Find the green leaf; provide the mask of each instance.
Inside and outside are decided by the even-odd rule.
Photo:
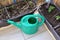
[[[57,16],[55,17],[57,21],[58,20],[60,19],[60,16]]]
[[[55,7],[54,6],[50,6],[48,9],[49,14],[53,9],[54,11]]]

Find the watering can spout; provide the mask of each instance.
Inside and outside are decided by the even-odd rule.
[[[6,21],[11,24],[12,24],[18,28],[21,28],[21,25],[19,23],[9,20]]]

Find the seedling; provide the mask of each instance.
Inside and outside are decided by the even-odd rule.
[[[60,16],[59,15],[55,17],[57,19],[55,20],[60,20]]]
[[[0,15],[3,14],[3,9],[0,9]]]
[[[15,6],[13,5],[12,4],[9,8],[15,9]]]
[[[0,19],[2,15],[2,10],[0,8]]]
[[[29,1],[29,6],[32,7],[34,6],[34,3],[31,1]]]
[[[48,9],[49,14],[51,12],[52,12],[53,9],[54,11],[55,7],[54,6],[50,6]]]
[[[36,6],[35,5],[32,1],[33,0],[23,0],[26,1],[28,4],[30,9]]]
[[[0,8],[0,15],[2,11]]]

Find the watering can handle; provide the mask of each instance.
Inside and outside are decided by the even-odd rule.
[[[35,17],[37,17],[41,19],[41,21],[39,21],[39,26],[43,25],[43,24],[45,20],[44,16],[40,15],[41,14],[36,14]]]

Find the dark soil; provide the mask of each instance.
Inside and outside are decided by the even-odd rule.
[[[10,18],[15,17],[13,16],[18,16],[19,14],[15,6],[14,5],[10,5],[12,6],[7,7],[7,11]]]
[[[5,9],[1,8],[2,9],[3,9],[1,13],[0,11],[0,20],[7,19],[9,19],[15,17],[19,15],[25,15],[22,13],[29,13],[30,11],[34,11],[32,10],[36,7],[35,2],[34,4],[31,0],[32,4],[31,3],[32,7],[29,5],[30,4],[25,1],[20,1],[20,2],[6,6],[6,7],[3,8]]]
[[[60,22],[55,19],[55,16],[60,13],[60,11],[55,7],[54,11],[53,9],[52,12],[49,13],[48,10],[48,8],[46,8],[47,4],[43,4],[45,5],[42,5],[40,9],[41,9],[41,11],[43,14],[53,27],[59,24]],[[50,5],[52,5],[51,3]],[[54,5],[53,4],[53,6],[54,6]]]
[[[4,8],[2,9],[0,9],[0,20],[7,19],[8,19],[8,14],[7,16],[6,12]]]
[[[31,1],[33,2],[29,3],[25,1],[19,1],[21,2],[10,4],[11,5],[7,5],[3,7],[0,5],[0,28],[3,27],[10,25],[6,22],[8,19],[15,21],[16,22],[20,21],[20,19],[24,16],[29,14],[33,14],[36,9],[36,5],[35,2]],[[1,9],[1,7],[2,7],[2,8]],[[3,24],[4,24],[4,25],[3,26]]]
[[[48,9],[50,7],[46,8],[47,4],[48,3],[41,5],[40,11],[41,9],[40,13],[41,12],[45,17],[52,26],[54,29],[58,34],[60,37],[60,20],[56,20],[56,16],[59,15],[60,17],[60,12],[53,4],[49,4],[49,7],[51,5],[55,7],[54,11],[53,9],[52,12],[50,12],[49,14]]]

